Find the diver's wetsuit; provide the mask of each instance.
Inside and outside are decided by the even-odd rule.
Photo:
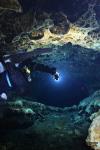
[[[44,72],[48,73],[52,75],[55,75],[56,73],[56,68],[52,67],[54,68],[52,68],[46,65],[34,62],[33,63],[31,59],[28,59],[24,61],[19,65],[19,68],[24,68],[26,65],[27,69],[28,67],[31,72],[36,71]]]
[[[10,90],[12,90],[12,86],[8,76],[8,74],[5,68],[5,66],[4,66],[2,61],[0,61],[0,100],[3,100],[1,99],[6,100],[7,100],[8,96],[7,96],[8,94],[10,98]]]
[[[3,91],[3,97],[6,92],[7,98],[7,100],[10,92],[11,94],[14,90],[16,94],[21,95],[28,89],[29,84],[28,84],[31,80],[30,81],[31,77],[30,77],[32,72],[35,71],[45,72],[55,76],[56,79],[56,68],[51,68],[42,64],[35,63],[30,59],[28,59],[24,61],[16,66],[16,64],[14,64],[9,60],[4,60],[4,62],[2,63],[5,69],[2,73],[1,71],[0,77],[1,75],[3,78],[3,74],[4,76],[3,81],[1,77],[1,83],[2,81],[0,88],[0,93],[1,95]],[[6,86],[5,84],[6,82]]]
[[[5,64],[7,72],[9,77],[9,79],[11,82],[13,88],[19,95],[23,93],[27,88],[28,86],[28,82],[25,78],[22,72],[20,72],[22,71],[18,69],[20,68],[15,67],[15,65],[10,62],[8,62],[7,64],[6,62],[6,66]]]

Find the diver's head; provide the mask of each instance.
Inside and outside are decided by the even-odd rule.
[[[52,76],[53,74],[53,79],[56,80],[60,79],[59,78],[59,74],[56,69],[57,68],[51,68],[52,71],[51,72]]]

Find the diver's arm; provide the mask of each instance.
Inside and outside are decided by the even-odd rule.
[[[54,68],[52,68],[46,65],[37,63],[33,63],[32,67],[33,65],[32,69],[33,71],[37,71],[49,73],[52,75],[54,75],[56,72],[56,68],[52,67]]]
[[[33,69],[31,70],[36,71],[38,71],[47,73],[51,74],[54,78],[54,79],[58,80],[59,78],[59,73],[57,73],[56,68],[52,67],[52,68],[46,65],[41,64],[37,63],[33,63]]]
[[[34,62],[33,63],[31,59],[28,59],[24,61],[20,64],[19,63],[19,68],[24,68],[24,67],[28,68],[31,72],[33,71],[37,71],[49,73],[53,75],[56,73],[56,68],[52,68],[46,65]]]
[[[34,62],[33,63],[31,59],[28,59],[24,61],[20,64],[19,63],[19,67],[20,69],[24,68],[26,71],[26,73],[30,74],[34,71],[38,71],[48,73],[54,76],[55,79],[58,80],[59,76],[56,71],[56,68],[47,66],[47,65],[42,64]]]

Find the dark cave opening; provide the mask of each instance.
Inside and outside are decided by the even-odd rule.
[[[25,13],[29,11],[29,10],[33,10],[35,12],[47,12],[49,13],[54,12],[52,13],[60,12],[64,11],[63,12],[66,14],[68,18],[71,22],[75,22],[83,13],[85,13],[88,7],[88,3],[87,1],[83,1],[83,3],[81,0],[74,2],[74,0],[64,0],[60,1],[56,0],[55,1],[47,0],[27,0],[29,1],[25,0],[19,0],[20,3],[23,9],[24,14]]]
[[[67,73],[62,71],[60,75],[60,77],[59,81],[55,81],[50,75],[43,73],[35,73],[35,77],[33,77],[33,81],[29,90],[28,94],[25,94],[25,96],[38,102],[48,105],[60,107],[64,107],[69,106],[76,105],[83,99],[89,96],[88,88],[87,87],[83,80],[77,77],[77,78],[72,76]]]

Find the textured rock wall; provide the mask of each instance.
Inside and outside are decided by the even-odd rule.
[[[0,0],[0,9],[6,9],[13,10],[17,12],[21,12],[22,10],[20,3],[19,4],[18,0]]]
[[[35,102],[30,101],[28,100],[20,99],[16,99],[16,101],[14,102],[9,102],[5,105],[0,105],[0,149],[3,150],[4,148],[7,150],[12,150],[10,149],[18,150],[22,149],[27,150],[38,150],[45,150],[43,149],[54,150],[56,149],[61,150],[74,150],[75,148],[78,150],[88,150],[88,148],[85,143],[85,139],[87,134],[87,130],[90,123],[89,123],[88,119],[85,114],[79,114],[78,111],[77,106],[61,108],[54,107],[48,106]]]
[[[100,112],[98,117],[98,114],[96,118],[95,116],[95,120],[94,118],[93,121],[89,129],[89,134],[86,140],[87,143],[90,147],[91,145],[91,149],[92,148],[95,150],[100,150]]]
[[[98,0],[96,1],[97,0],[94,1],[89,3],[88,6],[87,11],[79,17],[75,21],[74,23],[70,21],[69,17],[63,12],[49,12],[51,13],[40,11],[42,12],[29,11],[25,14],[21,14],[9,12],[8,11],[4,13],[1,12],[0,23],[1,25],[0,30],[1,40],[2,45],[7,44],[8,47],[6,48],[7,50],[10,46],[9,50],[9,52],[11,48],[14,50],[21,50],[25,49],[28,51],[32,50],[36,48],[45,47],[51,47],[59,45],[61,46],[65,44],[70,42],[74,45],[79,45],[81,46],[89,49],[100,50],[100,37],[99,39],[100,30],[99,21],[97,20],[95,8],[97,4]],[[6,23],[5,25],[5,21],[6,19]],[[2,47],[2,51],[3,50],[3,46]]]

